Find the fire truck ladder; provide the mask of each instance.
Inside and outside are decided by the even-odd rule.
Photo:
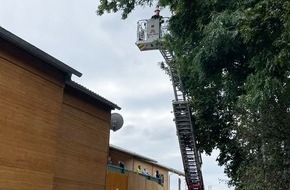
[[[185,174],[187,184],[190,190],[204,190],[201,169],[201,157],[199,152],[197,148],[195,134],[192,120],[191,109],[184,92],[182,84],[175,65],[174,64],[174,57],[172,53],[165,49],[161,47],[159,50],[164,58],[169,70],[170,77],[172,81],[174,91],[175,99],[172,104],[173,104],[173,109],[175,120],[176,127],[179,143]]]
[[[191,109],[189,104],[186,98],[182,83],[178,74],[176,66],[174,63],[175,58],[173,53],[168,51],[164,46],[164,42],[163,37],[167,34],[169,34],[168,28],[169,18],[163,17],[162,20],[156,19],[148,19],[141,20],[137,22],[137,39],[136,44],[141,51],[154,50],[159,50],[164,58],[166,63],[168,67],[169,74],[172,81],[174,92],[175,98],[173,102],[173,109],[175,120],[176,127],[179,143],[182,158],[185,174],[187,185],[189,190],[204,190],[204,188],[201,170],[201,157],[197,147],[197,143],[193,124],[192,119]]]

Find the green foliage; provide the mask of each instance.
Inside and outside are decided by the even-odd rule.
[[[161,0],[157,2],[162,6],[168,6],[175,13],[170,20],[170,30],[171,34],[167,39],[168,49],[174,53],[176,58],[175,63],[181,76],[188,97],[192,104],[196,127],[199,148],[208,154],[217,147],[221,152],[217,159],[220,165],[225,165],[225,171],[230,178],[230,184],[234,185],[237,190],[245,190],[290,189],[290,75],[290,0],[230,0],[226,1],[218,0]],[[102,0],[98,12],[101,16],[105,11],[123,11],[123,19],[138,5],[152,5],[153,1],[145,0],[134,1],[118,0]]]
[[[97,13],[98,15],[102,15],[106,12],[111,13],[109,12],[113,12],[122,11],[122,19],[126,19],[129,13],[131,13],[133,9],[134,11],[135,6],[146,6],[144,5],[152,6],[153,4],[152,5],[153,0],[100,0],[100,5],[98,6]]]

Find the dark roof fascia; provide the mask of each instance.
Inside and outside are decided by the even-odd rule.
[[[66,85],[68,85],[79,91],[80,91],[85,94],[94,99],[103,103],[108,106],[112,109],[116,109],[120,110],[121,108],[115,104],[101,96],[88,89],[81,85],[73,81],[69,80],[67,82],[66,80]]]
[[[82,73],[81,73],[76,70],[72,68],[60,61],[48,54],[38,48],[34,46],[22,39],[3,28],[1,26],[0,28],[0,38],[16,46],[29,54],[30,54],[45,62],[58,69],[66,73],[70,76],[73,74],[79,77],[83,76],[82,75]]]

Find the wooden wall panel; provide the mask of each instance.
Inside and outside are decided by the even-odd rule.
[[[165,190],[164,187],[153,181],[148,180],[148,179],[143,176],[139,175],[138,174],[129,172],[128,174],[124,174],[111,171],[108,171],[107,178],[106,186],[106,190],[116,190],[118,187],[118,190]],[[126,184],[126,187],[124,187],[124,184]]]
[[[139,189],[136,187],[138,187],[135,181],[137,181],[133,178],[135,177],[134,173],[129,173],[128,176],[128,188],[126,189],[130,190]]]
[[[97,103],[92,101],[92,99],[84,95],[85,96],[80,96],[78,91],[77,93],[73,88],[68,87],[66,88],[65,89],[65,94],[72,94],[69,96],[64,96],[63,103],[64,101],[64,104],[70,105],[78,109],[95,116],[96,117],[107,122],[110,122],[111,116],[110,110],[104,108],[102,104],[97,104]]]
[[[11,61],[9,55],[4,59],[0,57],[0,116],[0,167],[8,172],[0,172],[0,187],[4,184],[9,184],[11,189],[26,189],[20,184],[33,184],[34,187],[44,187],[38,189],[52,189],[54,163],[56,148],[57,129],[59,120],[63,91],[60,81],[55,81],[49,78],[49,69],[46,74],[46,77],[42,77],[42,72],[28,68],[28,65],[33,63],[26,63],[23,57],[24,64],[20,67],[19,63],[15,64]],[[9,183],[10,176],[15,176],[15,183]],[[31,178],[26,177],[24,175],[31,176]],[[9,172],[6,167],[10,168]],[[0,51],[2,56],[4,53]]]
[[[148,190],[146,188],[146,180],[147,182],[146,178],[137,174],[135,174],[134,178],[135,180],[134,185],[135,183],[137,188],[134,189],[144,190]]]
[[[152,189],[154,189],[158,190],[160,186],[160,185],[156,183],[152,183],[151,186]]]
[[[155,182],[148,180],[146,180],[145,183],[145,188],[146,190],[149,189],[153,189],[153,183]]]
[[[55,178],[54,181],[54,185],[53,189],[58,190],[97,190],[106,188],[103,186],[105,185],[101,186],[97,184],[83,183],[85,182],[74,181],[63,179]]]
[[[57,156],[55,167],[55,177],[57,178],[61,178],[73,181],[88,183],[95,184],[104,185],[105,183],[105,179],[106,169],[100,165],[101,164],[95,161],[91,161],[77,157],[71,156],[65,153],[59,153]]]
[[[22,169],[14,167],[0,165],[0,189],[7,190],[51,190],[52,188],[52,174],[30,170]]]
[[[108,172],[107,175],[106,190],[127,190],[128,182],[128,174],[124,174],[113,172]]]
[[[107,156],[107,152],[105,151],[101,151],[97,149],[92,148],[85,145],[80,144],[72,141],[68,141],[62,140],[63,141],[58,141],[58,152],[63,153],[64,153],[68,156],[77,158],[81,160],[86,160],[98,163],[105,167],[106,163],[106,160],[103,158]]]
[[[64,102],[62,108],[61,116],[58,135],[58,149],[55,163],[54,190],[64,190],[68,189],[72,190],[85,189],[93,189],[104,190],[106,182],[107,160],[109,140],[109,121],[106,121],[95,115],[99,108],[89,106],[90,102],[86,102],[77,98],[77,94],[71,93],[69,91],[65,91],[64,98]],[[110,111],[105,114],[110,116]],[[77,105],[81,102],[81,106]]]
[[[59,134],[63,140],[70,141],[75,141],[80,144],[102,151],[108,151],[109,133],[109,123],[104,121],[100,119],[68,105],[63,105],[62,117],[60,126],[59,130]]]

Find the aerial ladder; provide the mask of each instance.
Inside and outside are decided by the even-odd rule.
[[[174,93],[175,98],[172,103],[173,107],[174,118],[179,144],[185,175],[188,190],[204,190],[204,187],[201,169],[202,162],[201,159],[201,155],[198,149],[194,124],[192,120],[192,110],[190,105],[185,94],[182,83],[175,64],[174,63],[175,60],[174,53],[169,51],[164,45],[164,36],[169,34],[168,26],[169,24],[169,18],[164,17],[159,19],[149,19],[139,20],[137,23],[137,39],[136,44],[141,51],[155,50],[159,50],[164,59],[168,69],[170,78],[172,82]]]

